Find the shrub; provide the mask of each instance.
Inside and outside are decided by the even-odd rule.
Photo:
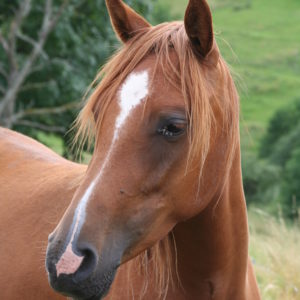
[[[275,145],[279,139],[288,134],[294,129],[300,121],[300,98],[294,104],[278,111],[272,119],[269,125],[266,136],[264,138],[261,143],[260,156],[265,158],[270,156],[272,153]]]
[[[270,184],[273,185],[273,189],[265,186],[264,182],[269,178],[268,172],[260,167],[254,172],[250,172],[249,179],[254,178],[256,181],[256,194],[260,194],[264,195],[267,190],[277,190],[278,192],[273,201],[277,200],[285,216],[292,218],[299,218],[300,200],[300,98],[291,106],[285,108],[277,112],[271,121],[268,131],[262,142],[260,152],[262,158],[271,166],[276,166],[278,177]],[[250,162],[250,171],[253,163]],[[261,173],[266,173],[262,176],[261,178]]]
[[[294,219],[298,219],[300,216],[300,145],[292,152],[291,159],[287,162],[284,174],[284,180],[282,192],[284,201],[283,202],[284,205],[283,208],[286,214]],[[300,134],[300,129],[299,132]]]
[[[279,184],[281,176],[281,170],[278,166],[271,164],[266,160],[262,160],[251,154],[247,154],[243,156],[242,162],[242,166],[244,187],[247,203],[249,205],[254,203],[259,206],[264,205],[270,205],[274,199],[278,198],[280,191]]]

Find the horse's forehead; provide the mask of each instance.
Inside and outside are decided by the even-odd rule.
[[[185,106],[180,84],[176,80],[176,73],[172,74],[170,66],[164,66],[159,60],[156,54],[150,54],[143,60],[139,64],[127,78],[131,77],[133,73],[134,74],[143,74],[146,70],[148,74],[148,96],[146,110],[159,110],[163,107],[182,107],[183,110]],[[179,71],[178,59],[177,55],[172,52],[169,55],[170,60],[175,70]],[[137,80],[131,80],[134,87],[142,86],[141,82]]]
[[[171,74],[170,78],[166,78],[166,71],[155,54],[150,54],[142,60],[124,80],[120,85],[113,105],[111,105],[110,112],[108,112],[111,120],[115,120],[115,130],[125,126],[125,124],[129,126],[133,122],[126,122],[124,120],[136,118],[143,109],[143,116],[151,116],[162,111],[177,108],[184,110],[185,108],[184,100],[180,89],[175,87],[175,82],[170,82]],[[176,58],[173,54],[171,58],[175,61],[174,66],[176,65]],[[145,120],[145,118],[140,118],[139,120]]]

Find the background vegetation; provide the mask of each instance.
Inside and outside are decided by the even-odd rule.
[[[216,36],[221,52],[232,67],[234,76],[239,87],[241,99],[241,130],[244,184],[250,215],[251,246],[250,252],[253,259],[264,299],[300,299],[300,261],[299,254],[300,168],[300,2],[296,0],[209,0],[213,12]],[[103,0],[11,0],[0,3],[0,125],[18,130],[39,140],[64,156],[75,159],[68,143],[73,134],[65,135],[78,112],[80,99],[99,68],[118,46],[109,21]],[[164,21],[182,19],[188,0],[133,0],[125,1],[134,7],[154,24]]]

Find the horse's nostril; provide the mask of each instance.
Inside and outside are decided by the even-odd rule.
[[[78,251],[84,258],[78,270],[74,275],[74,279],[79,282],[80,282],[90,277],[96,268],[98,260],[98,258],[97,251],[89,244],[84,243],[78,246]]]

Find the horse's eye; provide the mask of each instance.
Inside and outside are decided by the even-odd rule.
[[[169,139],[178,137],[184,133],[186,128],[186,123],[183,121],[170,121],[157,130],[158,134]]]

